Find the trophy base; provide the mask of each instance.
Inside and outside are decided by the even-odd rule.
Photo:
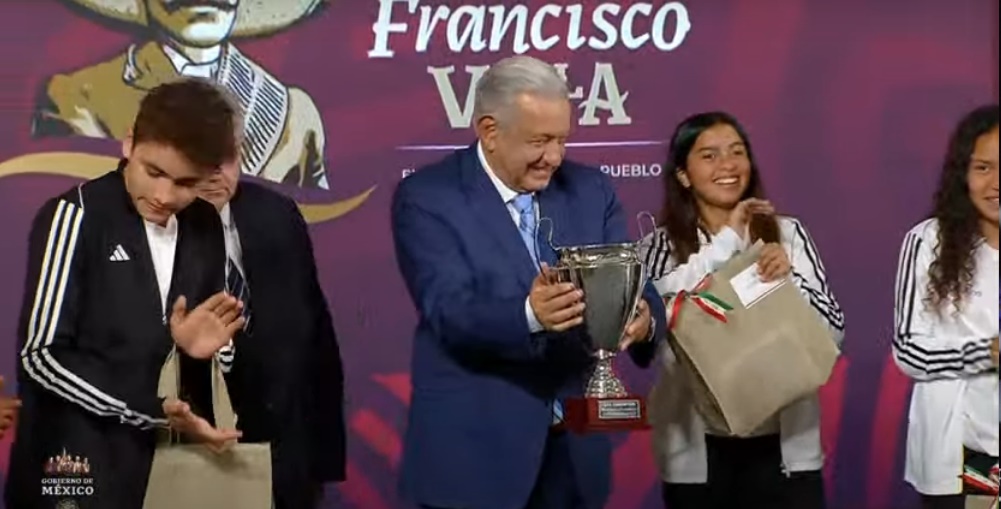
[[[595,398],[584,397],[580,398],[569,398],[564,403],[565,419],[564,428],[578,434],[594,432],[608,432],[642,430],[650,428],[647,418],[647,409],[643,399],[636,396],[627,396],[623,397]]]

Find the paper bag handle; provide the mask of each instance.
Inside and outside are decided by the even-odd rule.
[[[233,409],[228,390],[218,359],[214,355],[211,364],[211,382],[213,413],[216,427],[220,429],[235,429],[237,419]],[[180,380],[179,357],[176,346],[171,348],[161,370],[158,386],[158,397],[163,398],[179,398]],[[174,433],[171,431],[170,441],[174,442]]]

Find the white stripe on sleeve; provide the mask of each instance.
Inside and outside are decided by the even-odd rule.
[[[133,411],[123,402],[105,393],[64,367],[52,354],[50,350],[56,338],[56,332],[62,312],[73,261],[78,245],[78,239],[84,215],[83,208],[63,200],[58,203],[49,231],[29,323],[26,343],[21,353],[23,366],[28,374],[45,388],[94,414],[120,418],[121,422],[143,427],[165,425],[166,421]]]

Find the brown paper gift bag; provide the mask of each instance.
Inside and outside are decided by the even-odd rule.
[[[966,495],[965,509],[997,509],[999,500],[997,496],[984,496]]]
[[[998,490],[999,480],[998,465],[995,464],[993,468],[988,472],[982,472],[975,467],[969,465],[965,466],[963,475],[964,485],[964,489],[967,493],[965,503],[965,509],[998,509],[1001,499],[999,499]]]
[[[695,405],[711,434],[744,437],[760,434],[782,409],[802,398],[814,393],[828,380],[839,354],[831,333],[790,279],[745,305],[735,289],[735,282],[743,292],[749,271],[755,271],[762,244],[758,242],[750,249],[736,256],[710,277],[693,293],[681,293],[670,303],[672,336],[670,343],[695,395]]]
[[[157,444],[144,502],[143,509],[272,509],[272,481],[270,444],[235,444],[222,453],[214,453],[202,444],[178,444],[174,433],[163,433],[171,436]],[[212,362],[212,385],[214,414],[216,425],[224,429],[235,429],[236,421],[223,375],[217,361]],[[176,350],[172,350],[161,371],[158,394],[163,398],[178,397],[179,368]]]

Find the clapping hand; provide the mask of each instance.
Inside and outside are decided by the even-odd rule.
[[[3,438],[7,430],[12,427],[18,411],[21,405],[20,400],[4,396],[0,396],[0,438]],[[4,379],[0,376],[0,391],[2,391],[4,386]]]
[[[243,303],[224,292],[218,292],[191,311],[187,309],[186,297],[182,296],[176,300],[171,313],[170,322],[171,334],[177,346],[190,356],[197,359],[208,359],[229,342],[232,337],[243,327],[245,320],[241,313]]]
[[[220,453],[224,451],[241,437],[242,433],[237,430],[221,430],[214,427],[205,419],[194,414],[191,409],[189,404],[176,399],[171,398],[164,401],[163,410],[172,429],[199,443],[206,445],[213,452]]]

